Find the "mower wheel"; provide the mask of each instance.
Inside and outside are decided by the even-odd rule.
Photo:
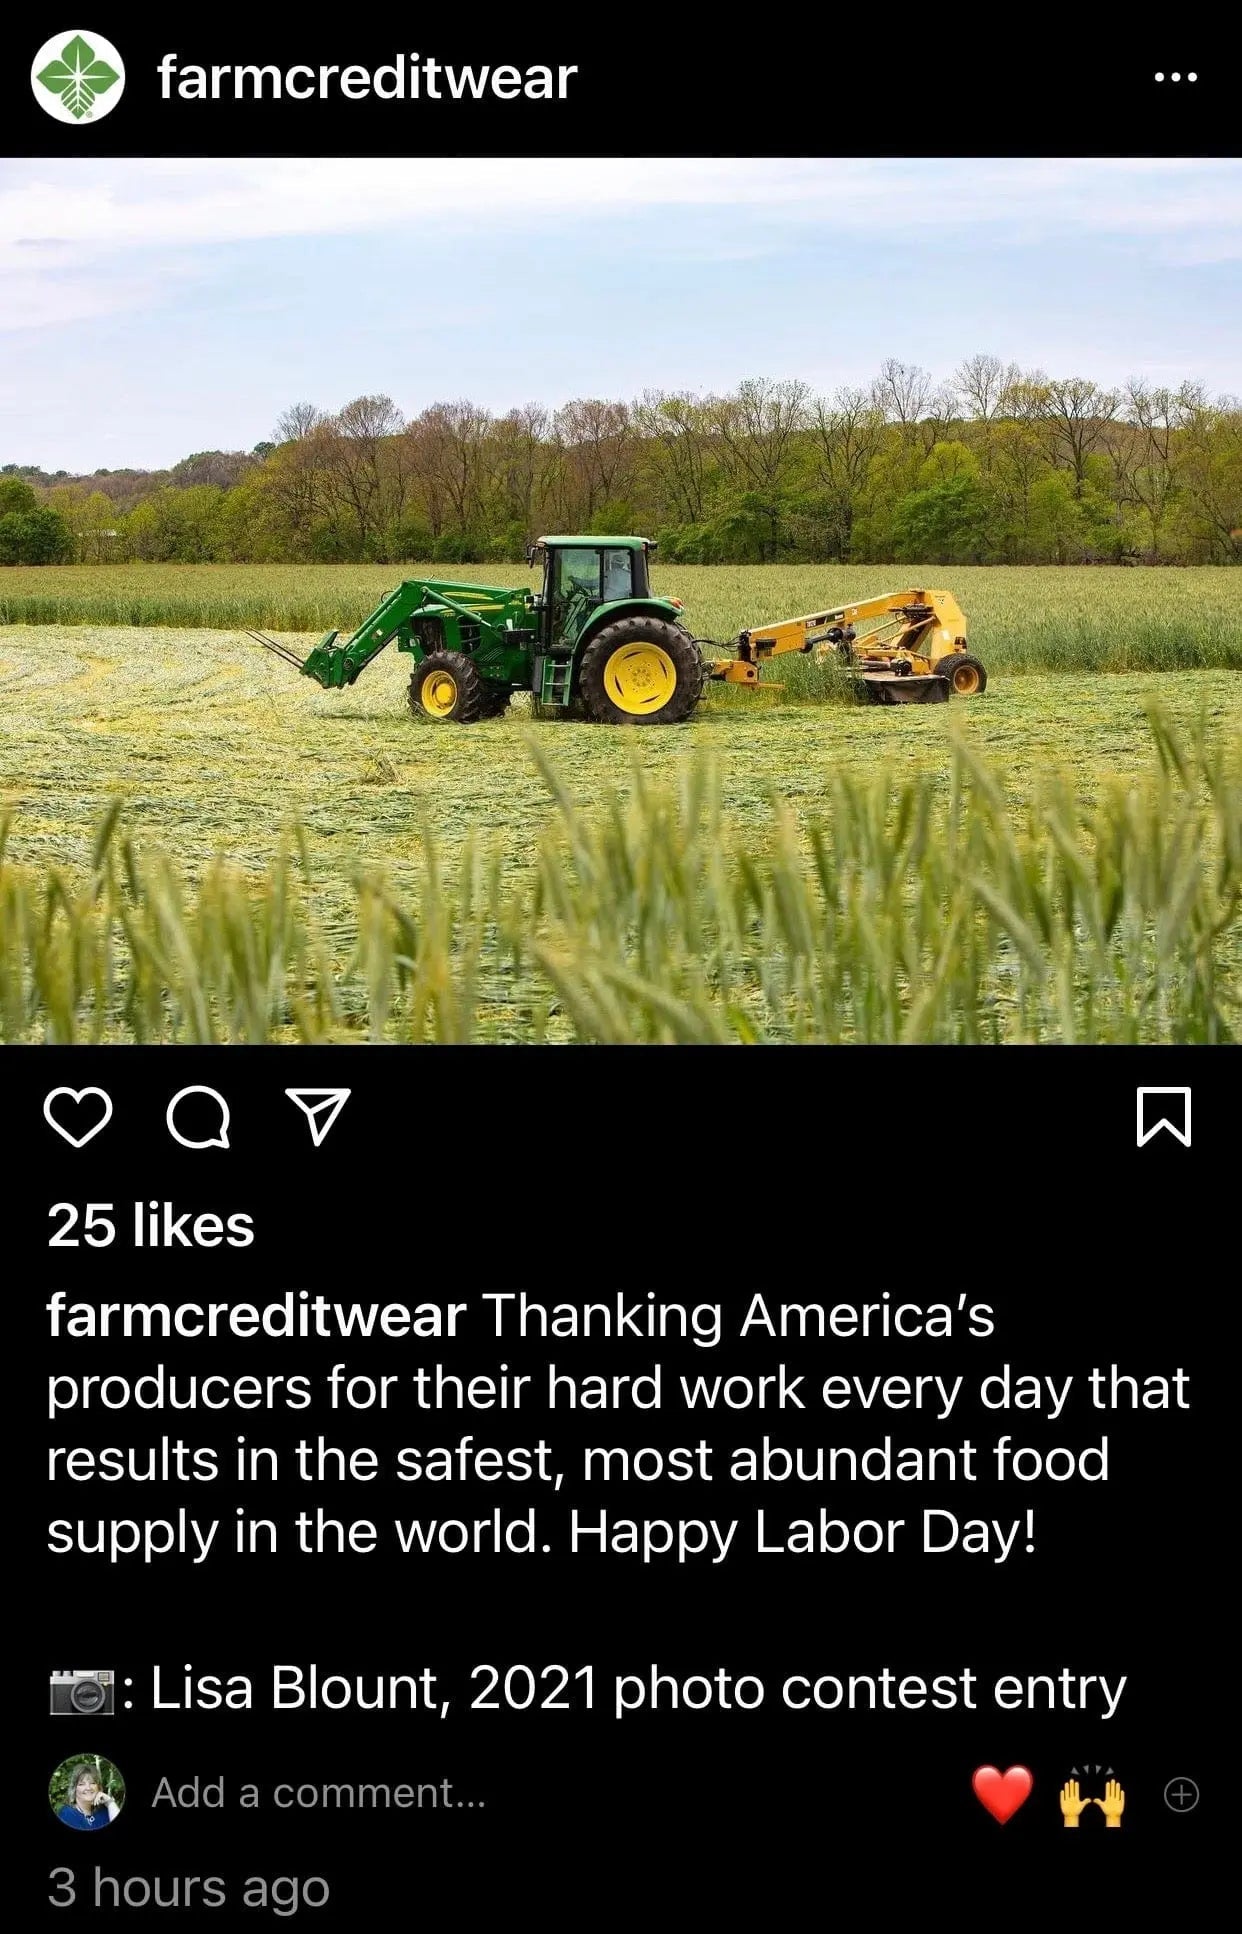
[[[443,650],[429,653],[416,667],[410,679],[409,702],[414,716],[438,723],[473,723],[485,715],[485,684],[473,660],[466,654]]]
[[[703,690],[703,661],[699,643],[675,624],[638,614],[606,625],[590,639],[583,652],[579,672],[579,693],[591,718],[597,722],[624,725],[683,722],[694,710]]]
[[[955,696],[976,696],[983,693],[987,684],[987,674],[984,665],[977,659],[968,655],[955,653],[937,662],[933,669],[940,676],[948,680],[951,694]]]

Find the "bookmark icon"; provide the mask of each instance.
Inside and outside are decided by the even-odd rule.
[[[1137,1147],[1142,1148],[1159,1133],[1165,1131],[1185,1147],[1191,1147],[1191,1089],[1187,1086],[1142,1086],[1137,1089]]]

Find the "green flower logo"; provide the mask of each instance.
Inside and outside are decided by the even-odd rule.
[[[53,118],[72,124],[99,119],[115,106],[124,89],[124,65],[114,45],[100,35],[71,31],[52,36],[39,50],[31,68],[31,83],[35,97]]]

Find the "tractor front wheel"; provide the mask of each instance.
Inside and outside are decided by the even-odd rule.
[[[473,660],[465,654],[443,650],[429,653],[416,667],[410,679],[409,702],[414,715],[438,723],[473,723],[485,714],[485,685]]]
[[[587,643],[581,658],[578,691],[590,717],[597,722],[626,725],[681,722],[691,714],[701,697],[703,681],[702,655],[697,642],[677,626],[662,620],[636,615],[606,625]]]
[[[982,694],[987,685],[987,674],[984,666],[979,660],[969,655],[955,653],[935,664],[934,669],[936,674],[948,680],[951,694],[955,696],[974,696]]]

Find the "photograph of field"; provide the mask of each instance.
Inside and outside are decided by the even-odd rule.
[[[268,656],[237,625],[356,619],[390,571],[212,568],[10,574],[1,594],[49,620],[0,632],[0,685],[5,707],[4,1023],[7,1037],[201,1034],[246,1038],[349,1038],[358,1030],[434,1039],[613,1038],[1217,1038],[1229,1028],[1237,951],[1228,921],[1242,883],[1237,746],[1242,740],[1238,645],[1223,572],[1179,572],[1162,621],[1143,611],[1141,575],[1125,571],[956,573],[1004,695],[931,708],[858,706],[831,674],[795,655],[757,692],[715,687],[686,728],[618,735],[592,724],[535,719],[519,695],[503,717],[453,731],[411,717],[408,658],[389,651],[349,692],[325,692]],[[757,609],[789,610],[841,592],[839,571],[676,567],[658,577],[724,636]],[[1074,932],[1090,882],[1100,931]],[[47,945],[43,918],[52,879],[62,897]],[[101,861],[96,841],[118,801],[121,816]],[[975,863],[989,870],[965,885],[964,831]],[[273,861],[293,826],[300,834],[273,880]],[[1166,730],[1184,768],[1160,766]],[[1178,918],[1153,935],[1167,893]],[[834,925],[821,926],[828,864]],[[1030,821],[1041,798],[1058,816]]]
[[[1088,198],[1073,173],[998,174],[991,222],[1025,206],[1027,268],[1104,254],[1091,378],[1047,376],[1038,357],[1073,367],[1063,311],[1033,297],[1018,360],[979,354],[946,313],[922,312],[874,372],[884,280],[863,275],[860,315],[823,343],[799,306],[736,305],[723,348],[681,328],[672,308],[645,322],[640,372],[629,335],[580,306],[574,332],[519,283],[525,337],[488,307],[467,326],[414,323],[424,362],[407,411],[378,387],[333,410],[288,402],[285,342],[325,382],[406,367],[407,337],[383,318],[343,336],[325,319],[277,332],[288,292],[255,306],[228,249],[281,220],[291,290],[323,247],[343,266],[369,239],[351,224],[309,243],[323,182],[311,164],[260,166],[220,191],[203,163],[189,278],[205,279],[223,335],[164,270],[179,215],[155,165],[123,164],[103,195],[119,265],[64,234],[55,277],[15,252],[28,314],[71,297],[63,325],[17,324],[29,389],[0,382],[24,445],[0,452],[0,1041],[1211,1042],[1236,1038],[1242,1014],[1242,431],[1216,233],[1201,236],[1203,299],[1166,313],[1138,269],[1172,243],[1184,179],[1152,178],[1137,239],[1126,164],[1100,164]],[[744,243],[800,289],[866,248],[846,204],[857,183],[773,165],[764,227],[751,227],[750,184],[715,162],[677,188],[690,203],[712,183],[685,286],[713,285]],[[939,588],[966,614],[961,640],[908,618],[889,659],[823,628],[759,665],[759,680],[688,685],[702,658],[747,665],[750,633],[900,591],[911,609]],[[623,252],[639,248],[639,219],[601,163],[584,189],[544,182],[545,195],[604,197]],[[61,403],[64,346],[112,369],[83,420]],[[375,218],[412,273],[422,213],[412,189]],[[642,248],[679,248],[678,213],[653,177]],[[360,666],[341,654],[404,582],[418,581]],[[0,247],[50,204],[17,185],[0,203]],[[565,271],[591,288],[594,205],[561,209],[585,250]],[[165,324],[125,324],[135,297],[112,275],[127,259]],[[453,600],[455,585],[492,587],[477,609],[510,612],[491,633]],[[946,685],[949,644],[983,667],[976,691]],[[466,223],[487,231],[502,184],[480,177]],[[973,236],[935,206],[917,219],[946,225],[966,278]],[[796,374],[736,380],[738,361],[756,352]],[[884,683],[901,673],[936,703],[890,703]],[[545,581],[527,546],[558,530]],[[537,214],[538,249],[559,254],[565,236]],[[1198,220],[1226,186],[1205,163]],[[145,386],[144,355],[171,375],[158,397]],[[1129,361],[1136,313],[1148,332],[1146,355]],[[171,349],[178,317],[199,358]]]

